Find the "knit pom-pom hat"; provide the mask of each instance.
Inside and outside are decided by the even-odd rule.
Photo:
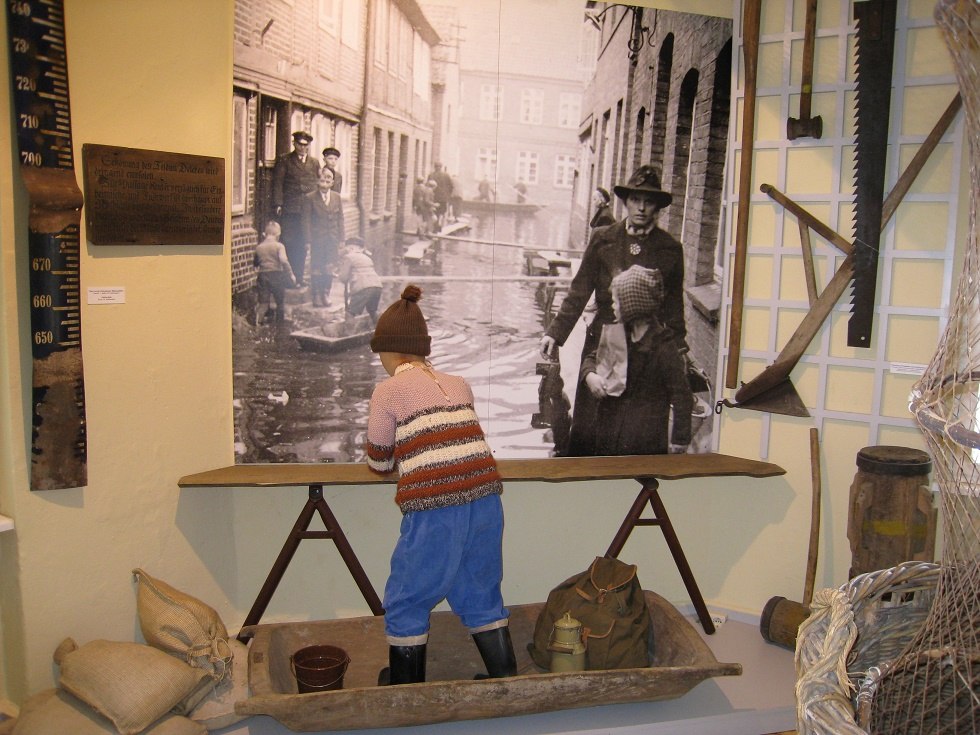
[[[372,352],[389,352],[422,356],[428,356],[431,351],[431,339],[428,333],[425,319],[417,303],[421,297],[422,291],[417,285],[408,285],[402,293],[401,298],[386,309],[379,318],[370,345]]]

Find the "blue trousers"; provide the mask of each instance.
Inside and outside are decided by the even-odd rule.
[[[408,513],[402,519],[400,535],[391,559],[391,570],[384,592],[385,630],[389,644],[405,646],[425,643],[428,635],[430,611],[444,599],[472,633],[505,626],[509,612],[504,607],[501,593],[503,512],[499,495],[494,494],[464,505]]]

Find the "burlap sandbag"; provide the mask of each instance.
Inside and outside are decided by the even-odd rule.
[[[202,724],[210,731],[224,728],[237,723],[246,718],[246,715],[240,715],[235,712],[235,703],[249,698],[248,669],[248,646],[235,639],[229,641],[234,654],[230,673],[208,693],[196,706],[185,712],[177,710],[194,721]]]
[[[137,643],[96,640],[77,647],[72,639],[66,639],[55,652],[55,660],[60,667],[59,683],[63,688],[110,720],[122,735],[134,735],[142,732],[201,687],[213,683],[206,672],[193,667],[158,649]]]
[[[111,722],[100,715],[84,703],[63,689],[49,689],[34,695],[26,700],[14,725],[12,735],[113,735],[118,732]],[[206,727],[187,718],[169,714],[145,731],[143,735],[207,735]]]
[[[148,644],[174,655],[193,666],[208,672],[214,681],[221,681],[229,670],[233,655],[228,642],[228,633],[225,626],[214,609],[197,599],[176,589],[164,582],[154,578],[141,569],[133,569],[137,584],[137,610],[142,634]]]

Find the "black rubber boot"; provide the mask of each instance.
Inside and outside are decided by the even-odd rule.
[[[474,678],[501,678],[513,676],[517,674],[516,659],[509,630],[507,626],[473,634],[472,636],[487,669],[488,675],[478,675]]]
[[[426,673],[426,644],[411,646],[389,646],[389,670],[388,683],[394,685],[424,682]]]

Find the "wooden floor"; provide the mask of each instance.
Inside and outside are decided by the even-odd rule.
[[[737,677],[720,677],[704,681],[682,698],[658,702],[645,702],[567,710],[504,719],[463,721],[420,727],[351,731],[363,735],[498,735],[503,732],[513,735],[558,735],[566,733],[577,735],[796,735],[794,688],[795,674],[792,652],[765,642],[760,634],[757,620],[729,616],[713,636],[701,634],[719,661],[742,663],[744,675]],[[293,731],[265,716],[250,718],[222,730],[214,731],[216,735],[287,735]],[[700,633],[700,628],[693,614],[688,618]],[[681,607],[683,613],[694,613]]]

